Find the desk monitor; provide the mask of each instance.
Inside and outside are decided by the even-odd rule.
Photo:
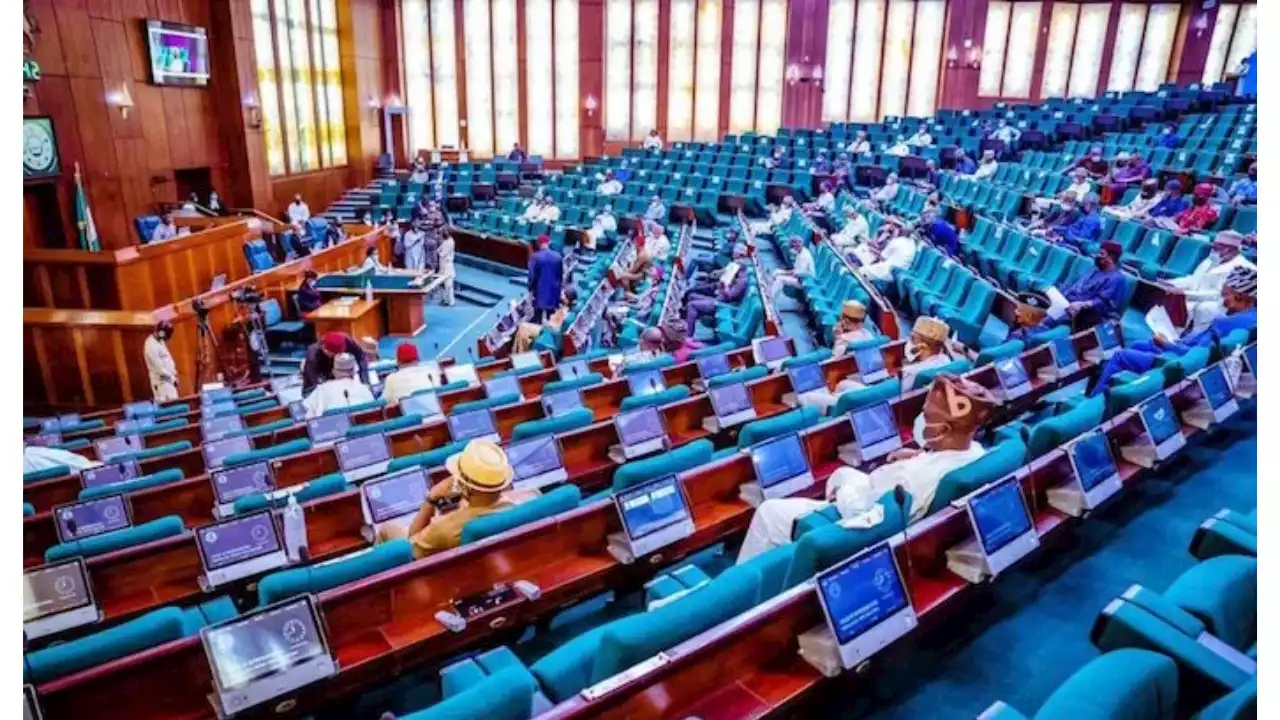
[[[847,670],[856,667],[877,652],[915,628],[918,621],[910,602],[905,581],[898,567],[891,542],[885,541],[865,550],[818,575],[816,581],[820,603],[829,627],[839,646],[842,664]]]
[[[233,401],[233,394],[231,388],[223,386],[218,388],[202,391],[200,395],[201,406],[213,405],[223,403],[229,401]]]
[[[1185,444],[1185,439],[1182,433],[1180,418],[1173,408],[1168,396],[1160,392],[1141,406],[1140,413],[1142,420],[1156,452],[1156,459],[1163,460],[1170,456]]]
[[[104,462],[108,462],[116,456],[137,453],[144,448],[140,437],[136,435],[129,435],[103,438],[93,441],[98,458]]]
[[[862,462],[881,457],[903,446],[896,418],[891,406],[887,401],[878,404],[856,409],[849,413],[856,443],[859,449],[859,456]]]
[[[54,507],[53,514],[56,520],[56,530],[61,543],[66,543],[130,527],[132,526],[131,510],[125,495],[112,495],[81,502]]]
[[[283,378],[272,379],[270,384],[273,392],[277,397],[279,404],[288,406],[303,399],[302,386],[302,380],[300,375],[294,375]]]
[[[744,383],[739,382],[724,385],[709,389],[708,394],[720,428],[724,428],[737,425],[755,418],[756,414],[749,390]]]
[[[1105,355],[1121,346],[1118,324],[1111,322],[1095,325],[1095,336],[1098,342],[1098,349]]]
[[[1032,517],[1026,505],[1018,479],[1014,475],[974,492],[968,499],[967,508],[970,519],[986,559],[987,567],[991,575],[997,575],[1038,546],[1039,540]]]
[[[549,417],[575,410],[583,407],[581,393],[577,388],[542,395],[542,403],[545,415]]]
[[[216,403],[201,405],[201,415],[202,419],[213,418],[237,412],[238,407],[234,400],[227,400]]]
[[[1014,399],[1027,393],[1031,388],[1031,383],[1021,356],[1016,356],[1000,360],[995,363],[998,378],[1006,401]]]
[[[336,670],[313,597],[304,595],[275,604],[201,630],[201,642],[212,672],[216,701],[222,709],[221,716],[231,715],[333,674]]]
[[[345,413],[333,413],[335,414],[324,415],[308,420],[307,425],[308,435],[313,445],[331,443],[345,437],[351,425],[349,416]]]
[[[878,346],[859,349],[854,352],[855,362],[860,378],[864,384],[874,383],[887,378],[889,374],[885,362],[882,348]]]
[[[700,377],[704,383],[713,378],[731,372],[728,357],[724,352],[717,354],[699,358],[696,362]]]
[[[541,357],[537,351],[527,351],[529,352],[518,353],[511,356],[511,363],[513,368],[517,370],[534,367],[540,368],[543,367]]]
[[[561,360],[556,367],[559,379],[562,380],[568,380],[575,379],[589,373],[587,360],[581,359],[569,359],[567,360]]]
[[[625,412],[621,412],[614,416],[614,424],[620,443],[628,459],[659,451],[665,448],[666,432],[661,415],[656,407],[648,406]]]
[[[194,533],[204,570],[207,584],[210,589],[238,580],[256,575],[287,564],[287,559],[281,536],[269,509],[233,517],[221,522],[199,528]]]
[[[98,621],[101,615],[96,607],[86,566],[82,558],[77,557],[23,571],[23,629],[27,639],[35,639]]]
[[[269,462],[263,461],[212,472],[211,480],[216,503],[220,506],[230,506],[241,497],[261,493],[267,493],[276,489]]]
[[[156,411],[156,405],[154,401],[138,401],[125,404],[122,409],[125,419],[135,419],[154,415]]]
[[[81,471],[80,476],[82,487],[86,489],[105,486],[136,479],[139,475],[139,466],[135,460],[127,460],[121,462],[105,464],[94,468],[87,468]]]
[[[765,441],[751,447],[750,451],[755,472],[755,479],[761,490],[763,499],[784,498],[810,486],[814,482],[804,448],[797,434],[789,434]]]
[[[481,408],[474,410],[450,414],[448,418],[448,423],[453,442],[460,442],[479,438],[491,440],[497,443],[500,439],[490,408]]]
[[[519,398],[523,399],[523,395],[520,387],[519,378],[513,375],[505,375],[491,378],[483,382],[483,384],[487,398],[493,398],[504,395],[514,394]]]
[[[1050,342],[1058,377],[1074,372],[1079,368],[1078,359],[1074,343],[1070,337],[1056,339]]]
[[[430,483],[424,470],[418,466],[401,472],[370,480],[361,486],[361,490],[366,523],[376,529],[386,523],[401,520],[406,528],[428,497]]]
[[[664,375],[660,369],[652,369],[626,374],[630,395],[636,397],[659,393],[666,389]]]
[[[445,377],[448,383],[452,383],[461,381],[466,382],[468,386],[475,386],[480,384],[480,383],[474,364],[464,364],[462,365],[453,365],[444,369]]]
[[[154,416],[143,416],[137,418],[119,421],[115,425],[115,435],[122,436],[139,434],[152,428],[156,423]]]
[[[826,389],[826,383],[825,374],[822,367],[819,363],[810,363],[791,367],[788,372],[793,391],[797,396],[805,393],[820,389]]]
[[[201,447],[205,460],[206,469],[211,470],[220,468],[224,465],[226,458],[238,454],[251,452],[253,448],[250,438],[244,435],[238,435],[211,442],[204,443]]]
[[[1120,490],[1121,482],[1107,435],[1102,431],[1095,431],[1084,436],[1069,445],[1068,454],[1074,473],[1075,479],[1084,495],[1084,503],[1081,509],[1092,509]]]
[[[615,503],[628,539],[632,557],[641,557],[692,534],[695,529],[688,501],[678,477],[674,475],[667,475],[615,494]]]
[[[1224,408],[1230,408],[1232,413],[1235,410],[1230,405],[1236,401],[1233,389],[1220,363],[1214,363],[1199,374],[1198,379],[1204,398],[1216,414]],[[1220,422],[1223,418],[1217,418]]]
[[[433,392],[419,392],[419,393],[400,399],[399,404],[401,415],[419,414],[424,420],[440,416],[442,412],[438,396]]]
[[[786,337],[753,338],[752,343],[753,357],[756,363],[775,369],[786,359],[792,356]]]
[[[568,480],[567,473],[564,467],[560,445],[555,435],[546,435],[511,443],[505,450],[515,475],[514,482],[516,487],[523,489],[537,489]]]
[[[336,451],[341,471],[347,476],[348,481],[355,482],[384,473],[391,458],[390,448],[384,435],[380,433],[375,433],[340,441],[336,445]]]
[[[301,401],[297,401],[289,404],[288,407],[292,422],[297,423],[305,422],[307,413],[307,409]]]
[[[219,440],[244,429],[242,416],[237,413],[216,418],[202,420],[201,424],[204,441],[214,441]]]
[[[23,686],[24,706],[23,720],[44,720],[43,716],[35,691],[34,686],[28,684]]]

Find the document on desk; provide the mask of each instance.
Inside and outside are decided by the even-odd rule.
[[[1174,325],[1166,309],[1162,305],[1158,305],[1151,308],[1146,315],[1146,321],[1150,329],[1157,335],[1161,335],[1170,340],[1177,340],[1181,335]]]
[[[355,296],[343,296],[335,301],[338,306],[349,307],[355,304],[359,298]]]

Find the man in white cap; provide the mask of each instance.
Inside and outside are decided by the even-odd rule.
[[[584,233],[586,247],[595,250],[600,240],[605,237],[607,232],[617,232],[617,220],[613,213],[612,205],[606,204],[598,214],[593,218],[591,226]]]
[[[1217,318],[1225,313],[1221,298],[1223,288],[1230,274],[1237,268],[1243,267],[1256,270],[1256,266],[1241,253],[1243,237],[1233,230],[1225,230],[1218,233],[1214,238],[1210,255],[1200,263],[1190,275],[1170,280],[1169,285],[1185,294],[1191,324],[1189,332],[1196,333],[1203,331]]]
[[[993,149],[988,149],[983,151],[979,165],[971,176],[975,180],[984,180],[993,177],[999,169],[999,164]]]
[[[812,253],[806,246],[802,238],[798,236],[792,236],[787,243],[794,255],[792,270],[779,270],[774,273],[775,290],[780,289],[789,296],[797,300],[802,300],[803,287],[802,280],[806,277],[812,278],[816,272],[815,263]]]
[[[875,243],[865,243],[858,248],[857,254],[864,264],[861,268],[863,276],[875,282],[884,283],[892,280],[894,270],[904,269],[910,265],[917,250],[917,240],[900,225],[888,221],[880,228],[883,232],[883,245],[877,248]]]
[[[832,357],[836,358],[843,357],[848,351],[849,347],[873,340],[877,337],[876,333],[866,326],[866,306],[862,303],[853,299],[843,302],[840,317],[833,329]],[[818,408],[825,414],[829,408],[835,404],[840,394],[863,386],[854,376],[840,381],[835,391],[822,387],[805,393],[798,398],[802,406]]]
[[[948,344],[949,326],[941,319],[928,316],[921,316],[915,321],[909,338],[904,348],[904,364],[901,370],[901,385],[904,392],[912,389],[919,374],[927,370],[945,365],[953,360]]]
[[[303,402],[307,420],[324,415],[327,411],[372,402],[374,398],[369,388],[356,378],[358,363],[353,355],[344,352],[333,356],[332,378],[318,385]]]
[[[828,478],[823,501],[798,498],[765,500],[755,511],[736,562],[741,564],[766,551],[791,542],[794,522],[805,515],[834,503],[846,527],[871,528],[883,522],[884,514],[877,501],[900,485],[909,493],[909,519],[914,522],[926,516],[942,476],[982,457],[986,450],[973,439],[997,402],[984,387],[966,379],[942,375],[936,379],[927,396],[923,413],[923,444],[919,449],[904,448],[891,454],[887,463],[868,473],[849,467],[840,467]]]
[[[867,241],[870,237],[869,222],[856,205],[847,205],[843,211],[844,225],[836,233],[831,236],[831,240],[839,251],[843,252],[848,251]]]

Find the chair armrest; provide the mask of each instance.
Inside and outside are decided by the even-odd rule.
[[[1207,520],[1199,526],[1192,540],[1189,550],[1194,557],[1203,560],[1223,555],[1244,555],[1257,556],[1257,536],[1228,521],[1214,517]]]
[[[1028,720],[1027,717],[1002,701],[996,701],[978,716],[976,720]]]

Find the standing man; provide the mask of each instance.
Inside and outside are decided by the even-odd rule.
[[[367,379],[367,359],[364,350],[356,340],[343,333],[335,331],[327,333],[318,341],[307,348],[301,372],[303,380],[303,394],[308,394],[317,386],[333,377],[333,360],[336,355],[345,353],[351,355],[356,361],[359,372],[358,377],[362,382]]]
[[[295,194],[294,199],[287,209],[287,219],[291,222],[305,223],[312,216],[309,207],[302,199],[300,194]]]
[[[452,307],[455,303],[455,283],[456,273],[454,261],[455,255],[455,242],[450,233],[445,231],[437,249],[436,264],[437,272],[442,276],[442,286],[444,295],[443,304]]]
[[[412,228],[404,234],[402,241],[404,252],[404,264],[407,269],[420,271],[425,270],[426,266],[425,246],[426,242],[425,219],[420,217],[412,222]]]
[[[178,377],[174,360],[167,346],[167,341],[172,337],[173,327],[170,321],[162,320],[157,325],[155,331],[144,341],[144,359],[147,367],[154,399],[158,403],[170,402],[178,398]]]
[[[531,258],[529,266],[529,281],[528,288],[534,303],[534,321],[541,323],[546,315],[555,310],[560,302],[563,277],[563,260],[560,254],[549,247],[550,241],[549,236],[541,235],[538,239],[538,249]]]

